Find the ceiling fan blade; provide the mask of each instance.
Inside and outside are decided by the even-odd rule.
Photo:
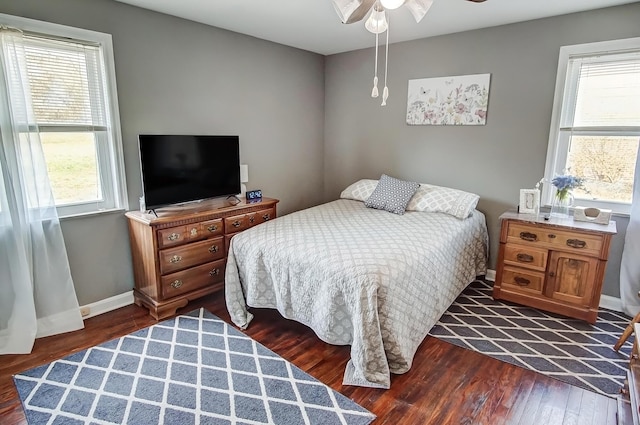
[[[346,24],[357,22],[363,19],[377,0],[332,0],[333,5],[342,22]]]
[[[405,5],[410,11],[418,24],[426,14],[429,9],[433,3],[433,0],[407,0]]]

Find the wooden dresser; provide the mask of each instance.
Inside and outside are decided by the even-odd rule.
[[[543,214],[535,215],[507,212],[500,216],[501,222],[500,243],[493,297],[584,320],[594,324],[597,317],[603,279],[608,255],[611,237],[617,232],[615,220],[606,225],[574,221],[573,218],[563,219],[551,218],[545,222]]]
[[[224,285],[226,259],[230,240],[237,233],[276,217],[276,199],[263,198],[262,201],[249,203],[243,201],[233,207],[222,200],[207,201],[188,207],[164,208],[158,212],[158,216],[134,211],[127,212],[134,273],[134,300],[137,305],[145,305],[155,319],[161,319],[175,314],[176,309],[183,307],[191,300],[222,289]]]

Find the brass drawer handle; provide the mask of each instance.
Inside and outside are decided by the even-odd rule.
[[[176,263],[181,261],[182,259],[182,257],[178,255],[174,255],[169,261],[172,263]]]
[[[240,222],[242,221],[237,220],[232,223],[233,227],[238,228],[236,227],[240,227],[242,223]]]
[[[197,228],[193,228],[190,230],[190,234],[192,238],[193,237],[197,236],[198,232],[198,229]]]
[[[537,241],[537,235],[529,232],[520,232],[519,237],[524,240],[527,241]]]
[[[183,284],[184,283],[180,280],[176,280],[169,285],[173,287],[174,288],[180,288]]]
[[[218,228],[218,226],[216,225],[209,225],[207,228],[207,229],[209,232],[213,232],[217,230]]]
[[[217,245],[215,245],[211,246],[208,250],[210,253],[214,253],[218,252],[218,248],[219,249]]]
[[[517,257],[517,261],[523,262],[525,263],[529,263],[534,261],[534,257],[528,254],[518,253],[516,259]]]
[[[268,214],[264,214],[262,217],[264,221],[268,221],[270,218],[270,214],[266,213]]]
[[[251,216],[249,219],[250,223],[252,223],[253,225],[255,218],[255,216]]]
[[[180,235],[176,233],[171,233],[167,238],[168,241],[174,241],[179,239],[180,237]]]
[[[215,276],[219,275],[220,271],[218,268],[216,268],[214,269],[209,272],[210,277],[211,276]]]
[[[522,277],[516,276],[514,279],[515,283],[520,286],[526,286],[530,284],[531,283],[530,280]]]
[[[555,239],[556,237],[556,235],[554,234],[548,234],[548,238],[551,239]]]
[[[587,242],[577,239],[568,239],[566,242],[567,245],[574,248],[585,248],[587,244],[585,243]]]

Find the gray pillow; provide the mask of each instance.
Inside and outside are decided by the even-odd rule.
[[[380,179],[375,189],[369,198],[365,202],[366,207],[385,210],[400,215],[404,214],[407,205],[419,186],[419,183],[400,180],[383,174]]]

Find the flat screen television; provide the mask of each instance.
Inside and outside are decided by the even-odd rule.
[[[240,193],[239,136],[189,135],[146,135],[139,135],[139,142],[143,187],[146,208],[153,209],[164,206],[236,194]]]

